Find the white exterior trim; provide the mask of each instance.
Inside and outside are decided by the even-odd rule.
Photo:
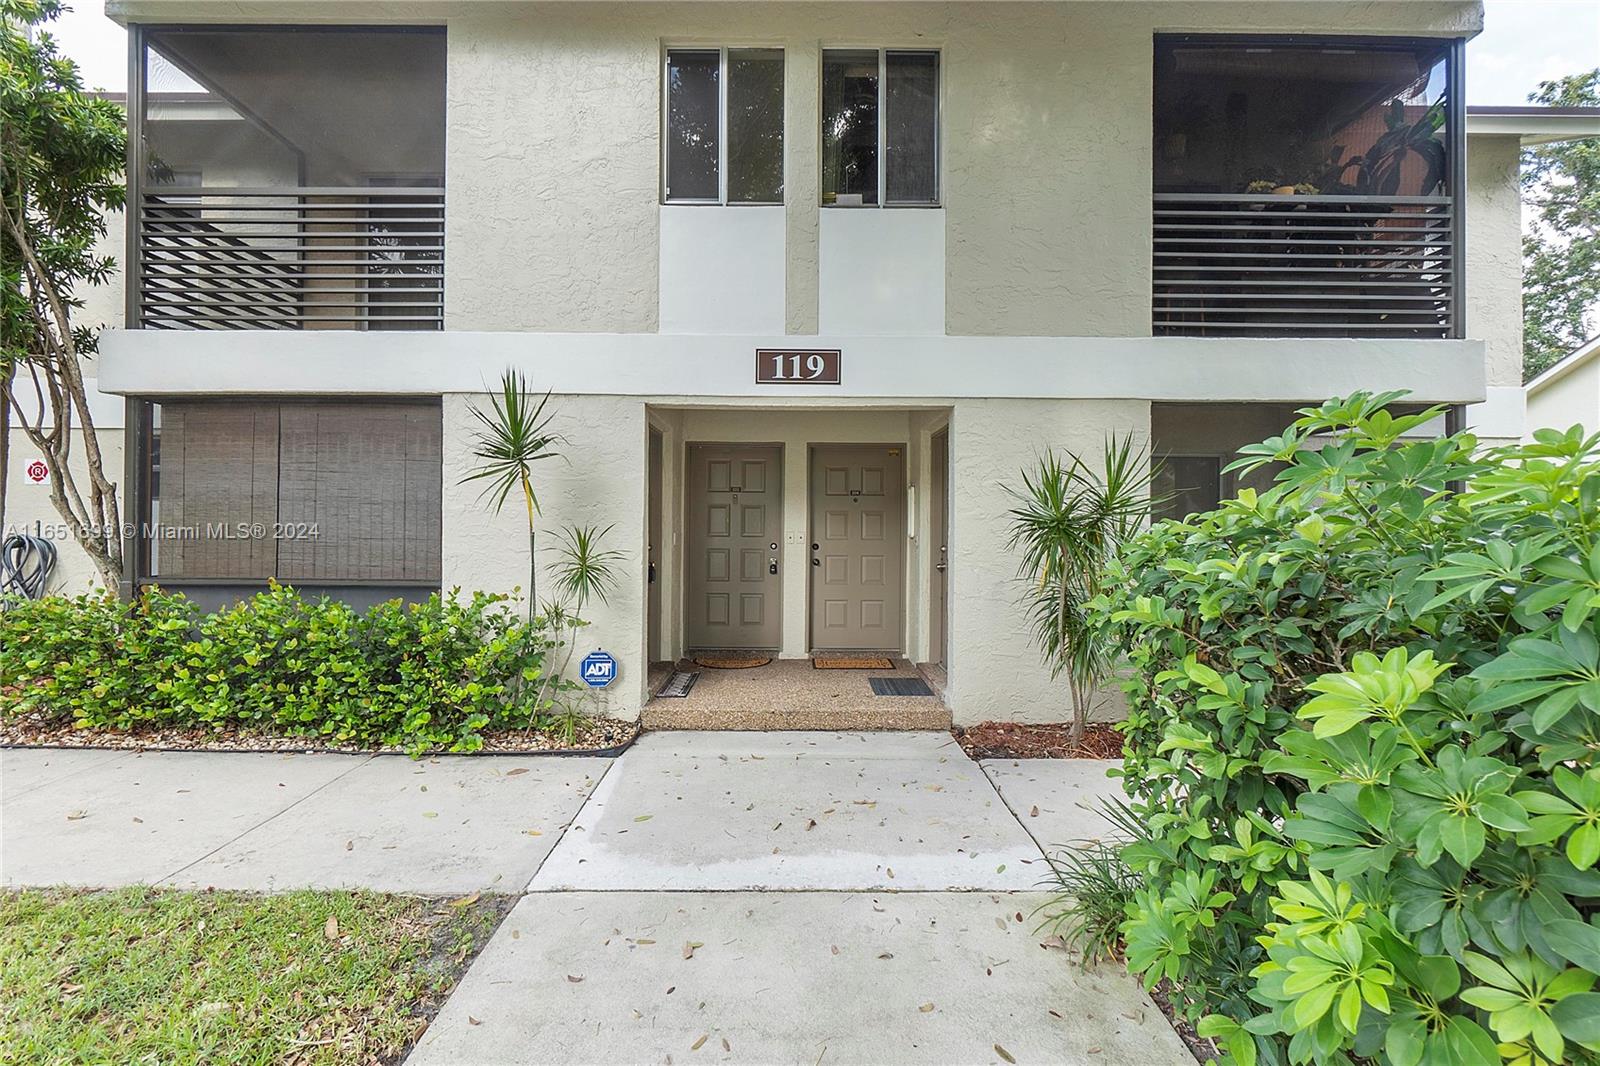
[[[1435,340],[939,336],[911,337],[470,332],[221,331],[107,331],[101,335],[100,387],[107,392],[139,395],[312,394],[367,395],[467,393],[485,391],[507,365],[524,369],[538,387],[562,394],[754,398],[779,406],[801,399],[847,403],[854,399],[1042,398],[1236,402],[1304,401],[1366,390],[1406,389],[1420,402],[1476,403],[1485,400],[1484,343],[1476,340]],[[755,385],[754,351],[759,348],[838,348],[844,353],[842,386]]]

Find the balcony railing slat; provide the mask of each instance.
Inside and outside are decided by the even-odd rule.
[[[440,188],[328,187],[238,188],[204,187],[147,190],[138,211],[139,325],[148,328],[212,329],[347,328],[440,329],[443,321],[444,192]]]
[[[1453,302],[1455,218],[1450,197],[1393,197],[1190,193],[1155,195],[1153,209],[1153,327],[1156,334],[1201,336],[1254,334],[1451,337],[1457,312]]]

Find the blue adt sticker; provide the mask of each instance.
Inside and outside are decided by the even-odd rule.
[[[617,674],[617,663],[614,657],[609,653],[597,650],[584,657],[580,664],[580,677],[590,688],[603,688],[614,682]]]

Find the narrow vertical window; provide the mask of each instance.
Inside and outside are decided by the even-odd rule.
[[[716,51],[673,51],[668,53],[666,86],[668,111],[666,157],[667,168],[666,191],[668,200],[715,201],[720,200],[720,54]]]
[[[886,167],[886,204],[930,204],[938,201],[937,154],[939,54],[931,52],[889,52],[885,58],[884,108]]]
[[[837,206],[932,205],[938,204],[939,53],[926,51],[865,50],[824,50],[823,63],[822,197],[824,204]]]
[[[709,203],[777,204],[783,201],[783,127],[784,65],[782,49],[671,49],[667,51],[665,87],[666,106],[663,200],[670,203]]]
[[[783,109],[784,75],[783,51],[776,49],[729,49],[728,56],[727,143],[728,175],[727,201],[731,203],[781,203],[783,199]]]

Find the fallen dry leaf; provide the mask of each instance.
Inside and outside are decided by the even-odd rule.
[[[642,938],[634,940],[634,944],[642,946],[653,945],[657,942],[653,939]]]
[[[1040,812],[1038,805],[1033,805],[1030,810],[1030,817],[1038,817]]]
[[[836,956],[840,953],[840,949],[834,944],[831,948],[831,954]]]
[[[731,1052],[731,1045],[727,1038],[723,1037],[720,1041],[725,1052]]]
[[[690,959],[694,957],[695,950],[700,947],[704,946],[702,942],[685,942],[682,952],[683,959]]]
[[[709,1037],[709,1033],[703,1034],[691,1045],[691,1051],[698,1051],[707,1041]]]
[[[82,810],[81,810],[71,812],[66,815],[66,820],[81,820],[87,816],[87,812]]]
[[[648,821],[652,819],[653,815],[646,814],[638,816],[632,820],[636,823],[640,823]]]
[[[584,979],[582,976],[568,974],[566,978],[568,982],[576,984],[578,983],[582,983]]]
[[[921,1004],[918,1008],[919,1012],[926,1013],[932,1012],[935,1008],[935,1005],[931,1002]]]
[[[336,916],[329,915],[325,922],[323,930],[325,938],[331,941],[339,938],[339,928]]]
[[[462,908],[469,906],[478,901],[481,894],[478,892],[474,892],[469,895],[452,900],[448,903],[451,907]]]
[[[438,817],[438,812],[432,811],[422,812],[422,817],[432,819]]]
[[[520,939],[521,934],[520,930],[514,929],[511,932],[511,937],[514,939]]]
[[[541,831],[534,829],[524,830],[525,835],[536,837],[543,835]]]
[[[876,957],[881,960],[893,959],[893,954],[888,952],[883,952]]]
[[[997,1043],[993,1045],[995,1051],[1005,1062],[1014,1064],[1016,1060],[1007,1050]]]
[[[817,823],[815,819],[809,819],[806,827],[806,831],[810,831],[816,827]]]
[[[506,777],[512,777],[524,774],[530,771],[525,767],[518,767],[507,772]]]
[[[353,851],[353,840],[348,840],[345,846],[346,852]]]
[[[481,1021],[475,1017],[468,1015],[468,1021],[470,1025],[476,1026],[481,1024]]]

